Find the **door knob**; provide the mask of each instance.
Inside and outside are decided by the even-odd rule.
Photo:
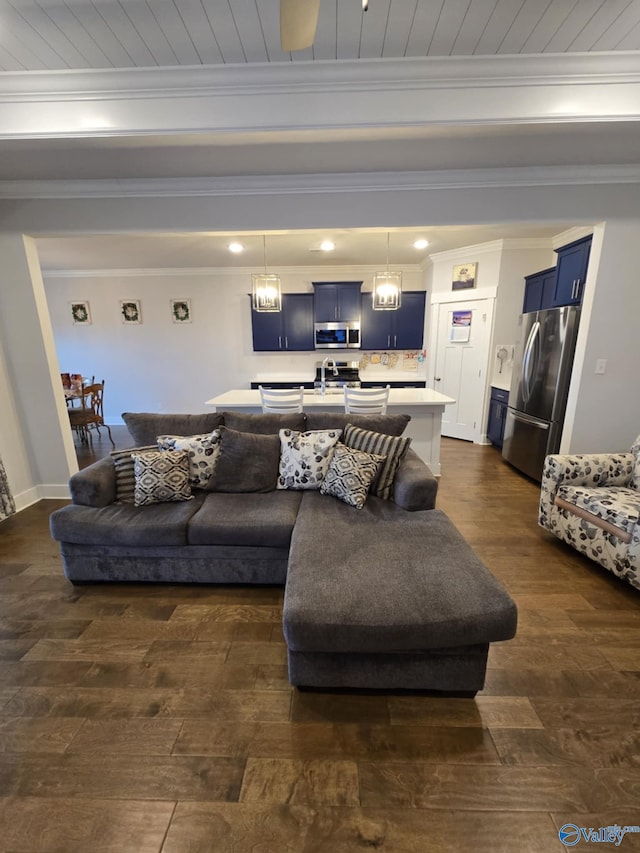
[[[436,382],[440,382],[441,380],[441,378],[439,377],[434,377],[434,378]]]

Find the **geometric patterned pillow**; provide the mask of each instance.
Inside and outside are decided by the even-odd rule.
[[[411,442],[411,437],[394,437],[356,427],[349,423],[345,428],[343,441],[348,447],[370,453],[387,457],[385,461],[381,466],[379,473],[370,489],[370,493],[386,500],[391,499],[392,488],[397,469]]]
[[[154,451],[158,447],[152,446],[139,447],[113,451],[110,454],[114,464],[116,479],[116,502],[134,504],[134,491],[135,483],[134,462],[132,455],[133,452]]]
[[[220,453],[220,430],[216,429],[212,433],[189,436],[163,435],[157,437],[157,446],[160,451],[183,450],[187,452],[189,461],[189,482],[192,487],[204,489],[212,474]]]
[[[352,449],[338,442],[335,447],[333,456],[324,479],[320,487],[320,494],[331,495],[358,509],[362,509],[366,500],[370,486],[386,457]]]
[[[324,478],[330,462],[334,447],[339,440],[342,430],[322,430],[302,432],[290,429],[280,429],[279,434],[281,446],[280,452],[279,473],[277,484],[277,489],[308,490],[318,490]]]
[[[135,478],[134,505],[138,506],[171,501],[184,501],[193,499],[189,482],[189,466],[188,455],[186,451],[155,451],[133,453]]]

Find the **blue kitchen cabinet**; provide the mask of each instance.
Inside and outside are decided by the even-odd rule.
[[[533,274],[525,277],[525,286],[523,312],[526,313],[550,308],[554,306],[554,302],[556,283],[556,266]]]
[[[282,295],[282,312],[258,312],[252,309],[253,351],[314,351],[314,332],[313,293],[293,293]]]
[[[491,390],[487,436],[493,445],[502,449],[503,442],[509,394],[508,390],[492,387]]]
[[[569,244],[556,250],[558,258],[553,306],[576,305],[581,303],[587,272],[592,241],[592,237],[590,236]]]
[[[402,294],[401,307],[396,310],[386,311],[374,310],[372,306],[372,297],[370,293],[362,295],[362,313],[361,348],[367,350],[422,349],[424,332],[426,293],[422,291],[409,291]]]
[[[361,318],[361,291],[362,281],[356,282],[314,282],[314,308],[315,322],[359,322]]]

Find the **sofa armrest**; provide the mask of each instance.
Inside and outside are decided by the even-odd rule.
[[[435,508],[438,485],[438,481],[426,464],[410,447],[405,454],[397,470],[394,481],[393,494],[393,499],[396,504],[408,511],[417,511]]]
[[[113,461],[110,457],[105,457],[76,473],[69,479],[69,486],[72,502],[79,505],[101,507],[109,505],[116,500],[116,476]]]
[[[576,486],[629,486],[633,475],[635,459],[632,453],[607,454],[550,455],[546,457],[542,477],[541,490],[554,496],[562,484]]]

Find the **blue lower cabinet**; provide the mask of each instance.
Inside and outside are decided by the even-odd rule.
[[[503,389],[492,387],[491,392],[487,436],[493,445],[502,449],[506,417],[508,405],[509,392]]]

